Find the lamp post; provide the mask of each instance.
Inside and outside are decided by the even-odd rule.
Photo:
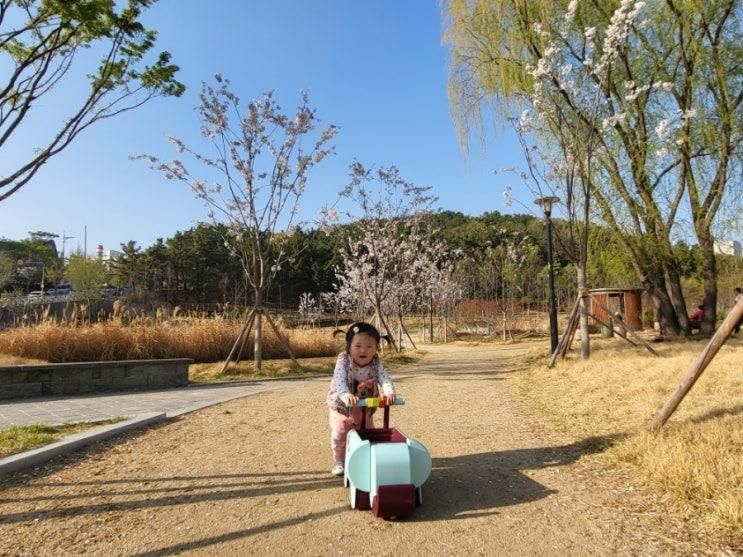
[[[551,211],[554,204],[559,202],[559,198],[554,196],[549,196],[536,199],[535,204],[539,205],[542,209],[544,213],[546,228],[548,274],[550,305],[549,314],[550,328],[551,352],[554,354],[558,344],[557,313],[557,309],[555,297],[554,277],[552,247],[552,234]]]

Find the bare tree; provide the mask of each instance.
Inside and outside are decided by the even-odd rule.
[[[296,225],[299,203],[305,191],[310,170],[334,150],[328,145],[337,132],[337,126],[330,125],[310,139],[318,123],[315,109],[310,107],[308,95],[304,93],[293,117],[283,114],[270,91],[259,99],[249,101],[242,113],[239,99],[229,88],[229,81],[217,74],[215,87],[202,83],[199,109],[202,136],[210,143],[212,154],[206,155],[189,147],[180,139],[170,138],[178,153],[187,154],[209,172],[209,178],[195,176],[180,159],[167,163],[153,156],[144,156],[153,167],[163,172],[166,178],[178,180],[188,184],[198,199],[203,200],[210,210],[209,218],[227,225],[226,245],[239,257],[246,279],[254,291],[253,309],[225,365],[245,342],[251,328],[255,327],[254,363],[257,370],[261,368],[262,350],[262,317],[266,316],[276,335],[282,340],[277,328],[263,306],[264,298],[281,266],[292,254],[285,251],[289,234],[280,233],[279,226],[289,231]],[[283,343],[292,358],[288,345]]]

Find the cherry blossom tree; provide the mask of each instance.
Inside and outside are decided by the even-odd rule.
[[[432,277],[422,272],[424,258],[429,251],[424,249],[423,218],[435,200],[429,193],[430,188],[416,186],[403,179],[395,167],[368,169],[356,160],[350,167],[350,182],[340,195],[342,201],[350,201],[349,208],[339,213],[334,207],[325,210],[326,218],[335,222],[345,219],[349,222],[342,267],[339,271],[338,293],[357,311],[364,313],[370,310],[380,322],[385,334],[393,335],[388,318],[393,308],[400,307],[393,301],[410,292],[411,282],[425,283]]]
[[[144,156],[153,168],[161,171],[166,178],[185,183],[210,210],[209,216],[215,222],[224,222],[226,229],[225,244],[240,260],[246,280],[253,289],[253,309],[225,364],[230,360],[247,339],[251,328],[255,327],[254,363],[257,370],[261,369],[262,319],[264,315],[277,336],[282,339],[273,321],[263,307],[263,300],[281,266],[293,255],[286,248],[290,234],[282,233],[280,227],[290,232],[296,224],[299,205],[307,186],[309,174],[313,167],[334,151],[329,145],[337,132],[337,127],[331,124],[313,135],[319,122],[315,109],[310,106],[308,95],[304,93],[293,117],[283,113],[272,92],[265,93],[262,98],[248,101],[243,112],[239,98],[229,89],[229,81],[217,74],[215,86],[202,84],[199,109],[200,132],[210,148],[209,155],[177,138],[169,138],[178,152],[199,165],[206,175],[195,174],[180,158],[166,163],[153,156]],[[292,358],[288,345],[283,343]]]
[[[402,345],[404,334],[415,349],[415,344],[404,323],[404,316],[435,302],[446,331],[447,319],[451,314],[457,301],[461,299],[463,292],[453,275],[455,264],[461,255],[460,251],[450,252],[440,236],[438,230],[431,229],[430,224],[425,220],[412,227],[400,246],[408,255],[406,264],[402,267],[392,285],[391,292],[384,305],[385,313],[397,317],[398,325],[398,341]]]
[[[306,323],[313,326],[316,324],[322,313],[322,308],[319,300],[314,297],[311,293],[306,292],[300,295],[298,307],[298,312],[302,320]]]

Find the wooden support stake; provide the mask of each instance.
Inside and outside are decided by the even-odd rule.
[[[569,323],[569,336],[567,337],[567,341],[562,351],[561,356],[563,358],[565,358],[572,345],[575,335],[580,324],[580,313],[579,308],[574,317],[572,323]]]
[[[578,305],[576,319],[573,326],[572,331],[562,355],[563,359],[565,357],[567,352],[571,349],[572,344],[578,328],[580,325],[580,305],[581,301],[587,302],[588,295],[585,293],[578,293]]]
[[[739,321],[743,318],[743,300],[740,300],[732,309],[723,322],[692,366],[687,375],[660,411],[648,426],[651,431],[657,431],[664,425],[673,413],[715,356]]]
[[[389,341],[392,346],[397,353],[401,352],[395,341],[394,336],[391,332],[391,329],[388,327],[386,322],[381,315],[381,313],[376,313],[381,325],[378,327],[380,334],[383,329],[388,336],[389,334]]]
[[[401,322],[401,326],[405,334],[410,341],[412,346],[414,350],[417,350],[417,347],[411,336],[409,332],[402,321]]]
[[[246,345],[249,338],[250,332],[255,319],[255,312],[253,315],[249,317],[251,321],[246,331],[243,335],[242,342],[239,350],[235,359],[235,363],[237,366],[240,362]]]
[[[578,298],[571,311],[568,321],[568,325],[564,331],[562,336],[554,352],[548,365],[549,368],[552,368],[555,364],[557,358],[560,353],[564,353],[564,350],[566,350],[566,346],[567,340],[570,334],[571,325],[575,319],[577,314],[578,302],[579,298]]]
[[[251,327],[255,317],[256,312],[256,308],[254,308],[249,315],[249,316],[239,334],[219,374],[223,374],[226,370],[231,360],[247,331]]]
[[[299,367],[299,363],[297,361],[293,352],[289,346],[287,341],[283,337],[279,331],[273,320],[267,312],[263,312],[263,314],[266,318],[267,321],[277,337],[279,341],[288,353],[293,363],[297,367]]]
[[[660,354],[656,351],[643,339],[637,335],[630,329],[626,328],[626,332],[646,348],[650,352],[657,357],[660,357]],[[592,300],[610,316],[612,315],[611,310],[593,296],[594,295],[589,294]],[[612,329],[614,327],[609,327]]]

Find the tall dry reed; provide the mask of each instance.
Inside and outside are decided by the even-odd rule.
[[[218,319],[185,319],[162,322],[144,320],[125,325],[112,321],[83,326],[46,323],[36,326],[19,327],[0,332],[0,353],[18,357],[30,358],[52,362],[93,361],[187,357],[199,362],[212,362],[226,359],[238,335],[243,323],[238,321]],[[282,334],[297,357],[315,357],[333,355],[337,350],[336,343],[327,331],[316,329],[311,330],[283,329]],[[266,359],[287,357],[286,352],[272,331],[266,327],[263,342],[262,353]],[[253,358],[252,334],[242,354],[243,359]]]

